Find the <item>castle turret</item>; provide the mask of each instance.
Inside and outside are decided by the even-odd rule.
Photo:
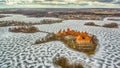
[[[57,36],[61,36],[61,29],[57,34]]]

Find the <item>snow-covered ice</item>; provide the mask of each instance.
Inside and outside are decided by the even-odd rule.
[[[108,28],[89,26],[85,26],[84,23],[87,22],[91,21],[96,23],[97,24],[102,24],[111,22],[115,22],[119,24],[120,24],[120,21],[109,21],[105,20],[101,21],[97,20],[96,21],[92,20],[66,20],[61,23],[51,24],[36,25],[40,30],[44,31],[53,32],[55,33],[61,29],[63,30],[64,29],[68,28],[79,31],[86,31],[91,34],[96,35],[99,41],[98,49],[96,51],[95,55],[89,56],[88,56],[81,52],[77,52],[73,50],[66,47],[62,42],[58,41],[54,41],[41,44],[34,45],[34,43],[36,40],[44,38],[44,37],[48,34],[39,32],[37,33],[16,33],[8,32],[8,28],[10,27],[0,27],[0,68],[54,68],[54,66],[52,62],[54,58],[55,58],[58,56],[64,56],[68,58],[70,60],[74,62],[74,61],[84,63],[85,68],[87,68],[86,65],[89,65],[93,67],[91,68],[120,68],[120,27],[118,28]],[[0,20],[2,20],[1,18]]]
[[[29,23],[29,22],[33,22],[34,23],[39,22],[44,19],[49,19],[58,20],[58,18],[44,17],[34,18],[36,17],[29,17],[24,15],[18,14],[0,14],[1,15],[6,15],[6,17],[2,18],[0,18],[0,21],[7,21],[5,20],[10,21],[17,21]]]

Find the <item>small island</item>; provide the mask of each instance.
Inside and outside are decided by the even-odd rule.
[[[0,15],[0,18],[8,17],[6,15]]]
[[[84,53],[88,55],[94,54],[97,46],[98,41],[96,37],[96,36],[88,34],[87,32],[80,32],[72,30],[68,28],[69,29],[65,30],[61,31],[62,30],[58,31],[55,35],[54,33],[48,34],[49,35],[45,37],[45,39],[40,40],[36,40],[35,44],[39,44],[52,41],[59,41],[63,42],[66,46],[74,50],[76,50]]]
[[[20,21],[22,22],[18,21],[0,21],[0,27],[15,26],[27,26],[36,25],[49,24],[60,23],[64,20],[59,19],[61,20],[57,19],[59,20],[46,19],[41,20],[40,22],[30,23],[32,22],[26,23],[28,22],[24,22]]]

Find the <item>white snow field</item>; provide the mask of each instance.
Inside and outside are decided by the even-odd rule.
[[[6,15],[8,17],[0,18],[0,21],[7,21],[5,20],[10,21],[18,21],[23,22],[23,21],[28,23],[31,22],[36,22],[34,23],[39,22],[44,19],[48,19],[49,18],[49,19],[58,20],[58,18],[44,17],[39,18],[24,16],[26,15],[16,14],[0,14],[1,15]]]
[[[84,53],[75,51],[66,47],[62,42],[58,41],[54,41],[35,45],[34,43],[36,40],[44,38],[47,34],[48,33],[43,33],[39,32],[35,33],[16,33],[8,32],[8,28],[10,27],[0,27],[0,68],[56,68],[53,64],[53,59],[59,56],[64,56],[68,58],[71,62],[81,62],[84,66],[85,68],[89,68],[90,65],[93,68],[120,68],[120,27],[118,28],[108,28],[89,26],[85,26],[84,23],[87,22],[94,22],[101,25],[105,23],[109,23],[114,22],[120,24],[120,21],[111,21],[105,20],[101,21],[97,20],[66,20],[60,23],[51,24],[35,25],[37,27],[41,30],[44,31],[53,32],[55,33],[61,29],[66,29],[68,28],[79,31],[86,31],[91,34],[96,35],[99,41],[99,44],[97,49],[95,55],[89,56],[85,55]],[[0,17],[0,21],[8,19],[8,17],[4,19]],[[22,19],[22,16],[20,19],[16,19],[16,21],[21,21]],[[30,21],[33,22],[37,20],[35,19],[40,20],[38,18],[34,18],[34,21]],[[9,16],[9,21],[13,19],[15,19],[14,18],[10,18]],[[19,15],[16,17],[15,18],[19,18]],[[30,19],[28,18],[26,19],[26,20]],[[24,20],[25,20],[25,18],[23,19]],[[13,27],[12,25],[11,27]]]

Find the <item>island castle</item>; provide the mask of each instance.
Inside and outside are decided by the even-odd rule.
[[[87,34],[89,33],[85,32],[80,32],[72,30],[71,30],[68,28],[67,30],[63,30],[63,31],[60,30],[57,34],[57,36],[65,36],[70,35],[75,37],[76,39],[76,43],[79,44],[89,44],[91,41],[92,37]]]

